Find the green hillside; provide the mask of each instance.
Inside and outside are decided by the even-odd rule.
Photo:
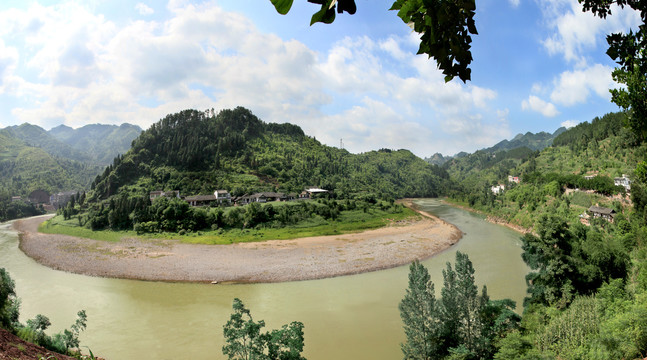
[[[117,158],[93,184],[94,199],[104,199],[121,192],[145,194],[154,189],[180,190],[182,194],[210,194],[216,189],[227,189],[236,195],[257,191],[301,192],[305,186],[317,186],[332,190],[341,198],[366,194],[395,198],[414,196],[438,196],[446,190],[448,176],[442,169],[426,163],[407,150],[390,151],[386,149],[355,155],[341,149],[325,146],[307,135],[296,125],[264,123],[248,110],[240,107],[233,110],[224,110],[216,115],[191,110],[169,115],[152,126],[133,142],[133,148],[123,156]]]
[[[141,128],[135,125],[127,124],[123,124],[119,126],[113,125],[95,124],[91,124],[75,129],[62,125],[51,129],[47,132],[57,140],[70,146],[78,151],[82,151],[90,157],[91,161],[105,166],[111,163],[114,158],[119,154],[125,153],[130,147],[133,140],[138,137],[142,130]]]
[[[562,127],[551,134],[546,132],[518,134],[511,140],[503,140],[491,147],[479,150],[474,154],[494,154],[502,152],[507,152],[511,150],[516,150],[517,153],[525,150],[517,150],[520,149],[527,149],[535,151],[541,150],[552,145],[554,139],[566,131],[566,128]],[[452,160],[462,159],[471,154],[465,152],[461,152],[453,156],[444,156],[437,152],[430,157],[424,160],[430,163],[441,166]],[[518,157],[519,155],[509,155],[508,157]]]
[[[87,154],[79,150],[73,148],[69,145],[59,141],[53,137],[46,131],[42,128],[38,126],[25,123],[18,126],[11,126],[0,130],[0,133],[3,133],[10,137],[20,140],[27,146],[40,148],[52,156],[73,160],[84,162],[88,162],[92,160]]]
[[[647,153],[647,145],[638,145],[631,132],[623,127],[624,113],[613,113],[579,125],[560,134],[555,139],[553,145],[540,152],[534,152],[524,148],[490,154],[480,151],[447,163],[445,167],[452,177],[458,181],[460,186],[452,197],[458,201],[496,216],[523,228],[535,228],[538,218],[537,214],[553,212],[562,205],[561,214],[573,222],[593,203],[613,207],[620,212],[627,203],[611,199],[608,195],[624,193],[624,189],[615,187],[612,179],[627,174],[634,179],[634,169]],[[491,186],[502,184],[508,188],[500,195],[493,194]],[[508,183],[508,176],[521,177],[521,184]],[[572,193],[579,188],[592,191]],[[584,176],[595,176],[587,181]]]
[[[221,112],[188,110],[166,116],[140,135],[126,154],[117,157],[94,181],[86,201],[70,205],[63,213],[65,219],[77,218],[71,223],[93,229],[135,230],[139,233],[151,232],[218,231],[206,237],[206,242],[247,241],[241,230],[252,227],[266,235],[270,230],[275,238],[329,234],[339,231],[354,231],[381,226],[396,219],[412,216],[412,212],[395,203],[393,199],[407,197],[432,197],[447,193],[449,176],[443,169],[425,162],[408,151],[383,149],[360,154],[352,154],[345,150],[323,145],[294,125],[263,122],[246,109],[239,107]],[[316,201],[269,202],[263,205],[256,202],[245,206],[197,208],[178,198],[161,198],[151,202],[149,193],[154,190],[177,190],[184,196],[213,194],[215,190],[227,190],[234,198],[261,192],[279,192],[285,194],[299,194],[309,185],[327,190],[326,194]]]
[[[612,113],[579,125],[560,134],[553,141],[553,145],[537,153],[528,149],[523,157],[510,156],[515,150],[493,154],[478,152],[446,164],[448,171],[459,185],[451,191],[450,201],[479,211],[496,221],[517,226],[530,231],[521,238],[522,257],[531,270],[527,275],[527,296],[524,300],[524,311],[521,326],[498,341],[496,359],[643,359],[647,346],[647,213],[646,169],[647,145],[638,141],[634,134],[624,127],[626,113]],[[614,178],[625,174],[631,179],[630,192],[614,183]],[[519,177],[519,183],[508,181],[508,176]],[[492,189],[492,185],[503,185],[496,194]]]
[[[25,197],[33,190],[40,189],[53,192],[88,189],[92,181],[97,175],[115,156],[128,150],[133,139],[141,133],[141,129],[135,125],[124,124],[120,126],[108,125],[88,125],[76,130],[62,125],[47,132],[37,125],[25,124],[0,129],[0,189],[12,195]]]

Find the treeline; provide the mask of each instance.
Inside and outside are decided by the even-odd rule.
[[[586,149],[591,143],[596,144],[597,142],[612,136],[622,135],[627,144],[635,145],[637,140],[630,130],[624,127],[627,115],[623,112],[609,113],[601,117],[596,117],[590,122],[583,122],[557,136],[553,141],[553,146],[566,146],[575,151]]]
[[[43,206],[37,207],[32,204],[22,201],[12,201],[10,193],[6,192],[0,191],[0,222],[32,216],[41,215],[45,213],[45,210],[41,207]]]
[[[614,180],[607,176],[601,175],[595,176],[589,179],[585,178],[585,176],[572,174],[559,174],[554,172],[543,174],[540,172],[536,171],[524,175],[523,180],[526,182],[533,184],[542,185],[554,182],[558,185],[560,192],[566,188],[589,190],[595,191],[606,196],[610,196],[614,194],[625,194],[625,187],[615,185]]]
[[[346,200],[323,199],[308,201],[253,203],[244,206],[199,208],[190,206],[186,201],[177,198],[159,197],[151,203],[148,197],[131,198],[120,195],[98,205],[91,205],[85,213],[79,216],[79,224],[95,230],[100,230],[108,228],[115,230],[134,230],[139,233],[174,232],[183,233],[202,230],[265,228],[280,228],[317,218],[327,221],[335,221],[343,211],[359,210],[366,212],[374,209],[394,213],[402,212],[402,206],[392,202],[378,201],[373,198],[361,200]],[[73,212],[69,210],[70,204],[61,211],[76,214],[78,210]]]

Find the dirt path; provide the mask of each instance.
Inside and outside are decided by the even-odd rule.
[[[52,268],[85,275],[161,281],[204,282],[278,282],[326,278],[378,270],[404,265],[416,259],[425,259],[452,246],[462,237],[461,231],[454,226],[423,212],[426,217],[412,222],[405,222],[382,228],[361,233],[225,245],[204,245],[186,244],[170,240],[144,240],[128,238],[116,243],[105,242],[62,235],[42,234],[37,231],[38,225],[49,217],[45,216],[14,221],[14,226],[20,233],[20,249],[38,262]]]

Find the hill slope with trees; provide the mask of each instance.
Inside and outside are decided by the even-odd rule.
[[[526,277],[528,288],[521,325],[497,340],[495,359],[642,359],[647,351],[647,220],[646,161],[647,147],[632,131],[622,126],[627,123],[625,113],[612,113],[579,125],[558,135],[551,146],[540,152],[529,152],[526,157],[510,161],[508,152],[489,154],[478,152],[446,164],[449,173],[456,179],[463,179],[451,193],[450,201],[475,209],[502,222],[522,227],[531,231],[522,237],[522,257],[531,270]],[[592,205],[609,208],[613,215],[609,218],[597,217],[589,210]],[[632,180],[629,195],[624,187],[614,185],[614,178],[624,174]],[[504,185],[503,189],[493,192],[492,185]],[[508,176],[519,177],[519,182],[509,180]],[[473,353],[463,358],[473,359]]]
[[[149,191],[158,189],[180,190],[182,194],[210,194],[216,189],[228,189],[234,196],[255,191],[301,192],[305,186],[315,186],[334,191],[338,197],[365,194],[396,198],[419,196],[438,196],[446,191],[448,176],[444,170],[426,163],[407,150],[394,151],[386,149],[353,155],[345,150],[322,145],[315,139],[305,135],[297,125],[264,123],[248,110],[240,107],[218,113],[189,110],[169,115],[152,126],[133,142],[133,148],[123,156],[117,157],[93,183],[93,199],[100,200],[127,191],[147,195]]]

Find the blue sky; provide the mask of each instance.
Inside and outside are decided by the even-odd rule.
[[[604,21],[582,11],[576,0],[478,0],[476,22],[479,35],[473,37],[472,81],[464,84],[457,79],[446,84],[434,61],[416,54],[418,37],[389,9],[392,1],[356,0],[358,9],[356,15],[340,14],[332,25],[308,24],[318,6],[297,0],[288,15],[279,15],[268,0],[187,1],[183,0],[155,1],[96,0],[84,1],[4,0],[0,5],[0,127],[30,122],[48,129],[63,123],[74,128],[93,123],[118,124],[129,122],[146,128],[168,114],[189,108],[215,110],[245,106],[266,122],[294,122],[326,145],[339,146],[341,138],[345,148],[354,153],[384,148],[407,149],[424,158],[438,152],[451,155],[461,151],[471,152],[524,132],[552,131],[619,110],[610,100],[608,89],[615,86],[610,75],[615,64],[606,56],[605,34],[637,27],[638,14],[618,9]]]

